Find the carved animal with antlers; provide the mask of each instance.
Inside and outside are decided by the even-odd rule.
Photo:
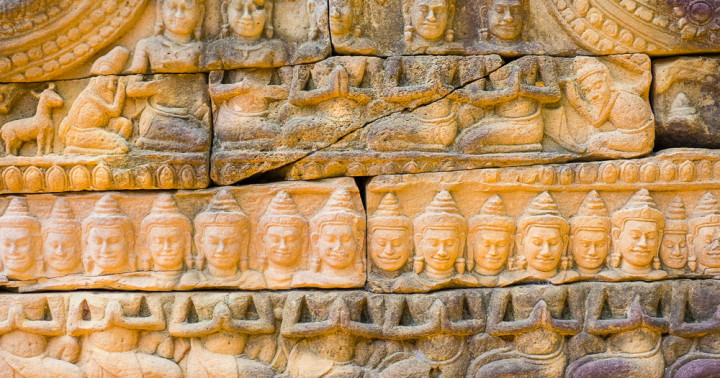
[[[0,129],[0,137],[3,141],[5,145],[5,151],[7,155],[18,155],[23,143],[36,140],[37,144],[37,156],[51,153],[54,129],[54,125],[52,119],[52,109],[63,106],[64,101],[55,91],[55,85],[54,83],[40,93],[31,90],[31,94],[38,99],[38,103],[35,115],[31,117],[12,121],[5,123]]]

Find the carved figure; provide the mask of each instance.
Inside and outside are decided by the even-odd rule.
[[[658,279],[666,277],[667,273],[660,270],[660,262],[658,254],[665,225],[665,216],[659,209],[646,189],[641,189],[635,193],[620,210],[615,211],[612,215],[612,226],[613,252],[610,259],[611,265],[621,270],[608,273],[607,277],[611,279],[619,279],[623,277],[641,277],[645,279]]]
[[[659,255],[660,261],[665,269],[665,271],[683,273],[687,265],[693,272],[697,267],[697,258],[695,255],[689,256],[687,241],[688,227],[685,206],[681,198],[677,195],[668,206],[665,212],[666,219],[666,223],[661,245],[660,244]]]
[[[194,218],[195,242],[198,252],[195,266],[200,272],[206,268],[210,277],[201,277],[206,281],[211,282],[216,281],[233,285],[241,285],[245,288],[250,289],[265,288],[265,283],[261,273],[249,269],[248,247],[250,238],[250,221],[232,195],[227,190],[221,190],[213,198],[206,209]]]
[[[481,118],[478,122],[464,130],[458,138],[457,147],[460,152],[474,154],[500,152],[522,152],[543,150],[541,144],[544,133],[543,106],[558,102],[561,98],[555,65],[551,58],[528,56],[519,59],[489,74],[489,82],[485,79],[479,80],[465,88],[458,89],[450,97],[455,100],[488,110],[488,114]]]
[[[299,212],[295,203],[287,192],[281,190],[275,195],[257,224],[258,238],[262,244],[262,251],[260,257],[263,267],[263,272],[268,289],[286,289],[290,288],[296,272],[306,265],[309,239],[308,222]]]
[[[539,42],[529,42],[524,40],[524,31],[527,24],[529,2],[525,0],[485,0],[480,7],[479,33],[481,40],[469,49],[479,53],[486,53],[491,52],[496,53],[521,54],[538,54],[545,51]]]
[[[73,102],[66,117],[61,121],[58,132],[59,137],[65,145],[64,153],[74,153],[91,155],[108,154],[125,154],[129,152],[127,140],[131,135],[133,130],[132,122],[128,119],[121,116],[125,103],[126,95],[126,81],[114,75],[121,73],[129,54],[128,50],[119,46],[106,55],[98,59],[92,66],[91,73],[96,76],[90,79],[88,85]]]
[[[223,0],[221,4],[222,27],[221,38],[209,44],[206,58],[207,62],[206,66],[211,69],[229,69],[259,67],[263,68],[278,67],[288,63],[287,48],[284,42],[278,39],[273,39],[274,30],[273,23],[273,0]]]
[[[276,139],[281,131],[279,125],[266,118],[269,113],[270,103],[287,98],[288,92],[284,86],[271,84],[274,71],[267,69],[261,69],[253,70],[247,69],[227,72],[221,71],[214,71],[210,73],[209,93],[217,108],[213,121],[213,129],[217,148],[221,150],[268,150],[276,146]],[[223,83],[223,76],[230,78],[230,83]]]
[[[23,197],[13,197],[3,215],[0,218],[0,259],[2,272],[7,278],[21,280],[33,279],[41,277],[43,268],[43,261],[41,252],[40,223],[29,211],[27,200]]]
[[[627,157],[641,153],[649,152],[652,148],[654,139],[654,116],[648,103],[638,94],[618,88],[613,82],[613,78],[607,66],[597,58],[591,57],[576,57],[573,64],[574,80],[565,79],[562,83],[567,100],[577,111],[588,125],[601,130],[590,137],[586,142],[587,153],[613,157]],[[648,88],[651,78],[650,72],[644,72],[639,87]],[[635,109],[627,113],[626,109]],[[601,131],[607,129],[612,131]]]
[[[295,281],[297,286],[339,287],[355,287],[365,283],[365,217],[357,212],[351,196],[347,189],[336,189],[325,204],[321,211],[310,219],[310,239],[313,253],[310,263],[310,270],[296,274]]]
[[[292,60],[295,64],[312,62],[317,61],[329,55],[331,51],[330,39],[327,32],[328,28],[328,5],[327,1],[319,0],[306,0],[306,4],[309,22],[308,39],[297,48]]]
[[[32,141],[36,141],[37,145],[37,156],[49,154],[52,152],[54,129],[54,123],[52,119],[52,113],[54,108],[62,107],[64,103],[63,99],[55,92],[55,84],[51,83],[48,87],[39,94],[32,90],[31,93],[38,101],[35,115],[31,117],[12,121],[6,123],[0,127],[0,137],[5,145],[5,153],[8,155],[18,155],[23,143]]]
[[[161,73],[165,72],[174,73],[197,72],[200,67],[203,44],[200,40],[202,36],[202,29],[205,12],[204,0],[156,0],[156,19],[154,35],[140,40],[136,45],[131,66],[128,71],[135,73],[146,73],[149,67],[152,72]]]
[[[142,221],[140,228],[140,237],[142,245],[138,267],[142,270],[157,272],[165,271],[178,273],[184,269],[189,269],[193,267],[192,245],[192,225],[189,219],[181,213],[171,195],[167,194],[160,194],[154,202],[150,213]]]
[[[49,218],[43,225],[42,230],[43,250],[45,266],[45,274],[49,277],[58,277],[82,273],[82,256],[81,245],[82,235],[80,222],[75,219],[74,213],[68,202],[64,198],[59,198],[55,203]]]
[[[575,215],[570,220],[570,247],[572,259],[581,277],[592,278],[605,267],[610,247],[610,241],[611,223],[608,210],[597,192],[593,190],[584,199]]]
[[[196,305],[193,297],[187,296],[175,302],[169,327],[169,334],[176,337],[190,338],[190,349],[184,362],[184,366],[187,376],[198,377],[204,376],[243,377],[273,377],[276,373],[262,363],[251,359],[244,354],[249,337],[272,333],[275,329],[273,309],[270,299],[264,296],[242,294],[237,296],[231,294],[227,300],[205,305]],[[247,319],[250,306],[254,307],[253,311],[257,311],[257,320]]]
[[[362,4],[362,0],[329,0],[329,24],[333,45],[336,52],[343,54],[374,55],[378,52],[373,41],[367,38],[362,37],[362,31],[357,23],[363,12]]]
[[[463,52],[463,45],[454,41],[455,33],[453,24],[455,13],[455,0],[403,0],[402,9],[405,26],[404,31],[404,52],[415,54],[442,54]]]
[[[401,209],[396,197],[393,193],[386,193],[375,211],[368,221],[368,230],[369,234],[368,253],[377,271],[396,276],[407,264],[412,252],[412,232],[410,219],[402,213]]]
[[[469,271],[477,273],[481,276],[481,282],[490,286],[494,286],[498,283],[500,274],[505,269],[512,266],[515,259],[512,255],[515,233],[515,223],[513,219],[507,216],[504,203],[500,196],[495,194],[488,198],[481,208],[480,213],[471,218],[469,224],[470,229],[467,262]]]
[[[687,239],[692,248],[692,252],[697,260],[697,271],[702,274],[717,274],[720,270],[720,206],[716,197],[712,192],[706,192],[696,206],[693,217],[688,220],[689,230]]]
[[[135,256],[133,252],[135,241],[134,226],[130,218],[123,214],[116,199],[111,195],[104,195],[95,205],[91,214],[82,221],[83,264],[86,275],[97,276],[135,271]]]
[[[68,333],[73,336],[83,336],[83,348],[81,358],[87,377],[126,376],[145,376],[182,377],[182,372],[179,366],[170,359],[139,351],[138,348],[142,338],[141,333],[165,330],[166,324],[161,302],[157,298],[138,296],[122,301],[118,299],[86,298],[77,298],[71,301],[68,314]]]

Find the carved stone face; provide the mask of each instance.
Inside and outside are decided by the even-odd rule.
[[[231,269],[236,269],[241,256],[242,248],[242,228],[231,225],[210,225],[205,227],[202,238],[201,243],[199,247],[210,265],[218,269],[226,270]]]
[[[551,272],[557,269],[565,245],[565,241],[567,236],[562,234],[560,228],[551,226],[538,225],[536,226],[530,226],[523,240],[522,247],[529,267],[541,272]]]
[[[229,3],[227,12],[229,25],[236,34],[242,37],[250,38],[259,37],[263,32],[268,16],[264,6],[265,0],[233,0]]]
[[[51,230],[47,234],[43,244],[44,255],[46,264],[54,270],[61,273],[70,272],[80,263],[81,258],[80,247],[78,241],[77,235],[70,232],[62,232]]]
[[[303,244],[303,239],[302,230],[298,227],[290,225],[272,225],[268,227],[263,239],[268,260],[271,265],[290,267],[296,264],[301,255]]]
[[[610,84],[604,72],[598,72],[587,76],[580,81],[580,88],[586,99],[590,102],[595,104],[604,103],[610,97]]]
[[[628,220],[624,225],[617,238],[616,243],[618,250],[626,262],[634,266],[644,268],[650,267],[653,259],[658,253],[660,234],[656,223],[652,221],[638,220]]]
[[[329,15],[329,22],[331,33],[338,35],[344,35],[350,33],[353,26],[353,7],[352,0],[330,0]]]
[[[600,230],[579,229],[572,237],[571,244],[573,259],[579,267],[590,270],[598,269],[602,266],[607,256],[609,249],[609,236],[607,232]]]
[[[454,268],[454,265],[460,253],[460,241],[458,229],[444,228],[426,228],[419,246],[421,254],[422,254],[428,267],[440,272],[449,270]]]
[[[103,273],[116,273],[125,271],[127,267],[127,246],[123,229],[119,227],[95,226],[89,230],[89,234],[87,238],[87,250],[96,267],[100,269]]]
[[[179,270],[182,266],[182,262],[186,248],[187,236],[180,227],[171,225],[155,225],[148,230],[147,241],[147,246],[155,266],[163,270]]]
[[[352,227],[348,225],[340,224],[327,224],[321,228],[318,239],[317,246],[318,252],[323,263],[334,269],[343,269],[349,267],[354,261],[360,247],[358,242],[355,237]]]
[[[659,254],[662,264],[673,269],[680,269],[684,268],[687,262],[688,255],[688,251],[685,234],[671,233],[665,233],[660,248]]]
[[[512,40],[519,37],[523,28],[524,16],[522,6],[520,0],[494,0],[488,11],[487,17],[488,19],[488,27],[491,34],[500,39],[505,40]]]
[[[506,264],[510,251],[512,239],[512,235],[507,231],[492,229],[478,229],[471,239],[475,265],[479,268],[490,271],[495,271],[499,270]]]
[[[162,15],[163,23],[166,29],[171,32],[183,36],[192,34],[196,26],[200,20],[201,12],[199,0],[163,0]]]
[[[26,227],[4,227],[0,229],[0,256],[5,267],[10,270],[17,272],[25,272],[32,268],[34,261],[34,257],[38,251],[33,250],[34,245],[31,230]]]
[[[720,225],[708,225],[710,226],[699,227],[693,235],[692,243],[693,245],[693,249],[697,257],[699,264],[709,268],[716,268],[720,267]]]
[[[396,271],[402,268],[406,263],[412,251],[411,240],[411,236],[409,230],[400,227],[394,228],[390,228],[376,227],[370,236],[369,253],[374,264],[380,269],[386,271]]]
[[[428,40],[433,40],[442,36],[447,26],[448,16],[448,4],[446,0],[414,0],[410,8],[410,12],[411,22],[417,34],[421,37]]]

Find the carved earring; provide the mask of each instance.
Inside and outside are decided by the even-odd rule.
[[[689,269],[693,272],[695,272],[697,268],[697,257],[693,254],[688,257],[688,261],[687,264]]]
[[[610,264],[612,268],[619,268],[620,266],[621,261],[622,257],[621,253],[617,252],[612,252],[610,258]]]
[[[662,267],[661,266],[660,260],[658,256],[656,256],[653,258],[652,265],[652,266],[654,270],[658,270]]]
[[[404,31],[404,37],[406,42],[410,42],[413,39],[414,29],[411,25],[406,25]]]
[[[465,272],[466,261],[465,258],[457,258],[455,264],[455,268],[458,274],[464,274]]]
[[[416,256],[413,261],[413,268],[415,273],[418,274],[422,273],[422,272],[424,268],[424,257],[422,256]]]

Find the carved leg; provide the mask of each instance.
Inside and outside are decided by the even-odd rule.
[[[161,378],[165,377],[174,378],[179,378],[183,377],[181,369],[174,361],[152,355],[141,353],[137,353],[136,355],[143,373],[143,378]]]

